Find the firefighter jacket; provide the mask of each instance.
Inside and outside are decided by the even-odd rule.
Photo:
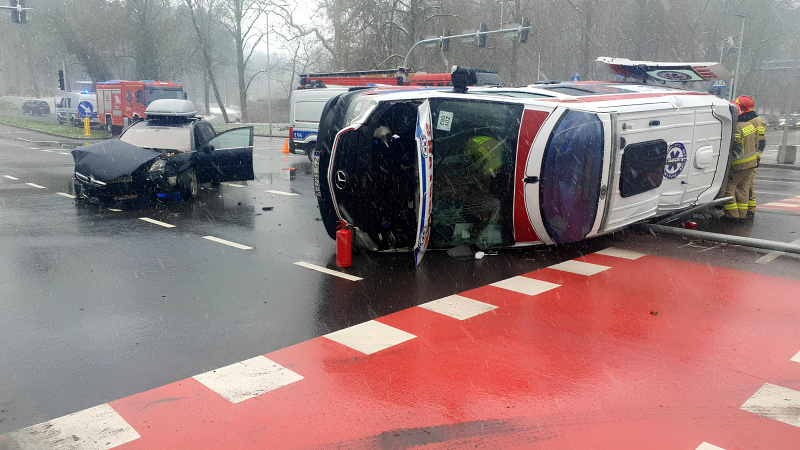
[[[766,144],[765,137],[765,122],[754,112],[750,112],[739,115],[732,148],[731,171],[739,171],[757,167],[759,161]]]

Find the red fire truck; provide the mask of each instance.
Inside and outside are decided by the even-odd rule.
[[[353,72],[337,72],[304,74],[300,74],[300,89],[319,88],[329,86],[361,86],[378,85],[401,86],[452,86],[450,73],[416,73],[407,68],[400,67],[396,69],[359,71]],[[478,85],[497,86],[504,84],[496,72],[491,70],[475,69],[478,76]]]
[[[185,99],[186,97],[181,84],[172,82],[145,80],[134,81],[115,80],[97,83],[97,106],[98,120],[113,136],[121,133],[122,129],[135,119],[144,118],[146,108],[152,101],[160,99]]]

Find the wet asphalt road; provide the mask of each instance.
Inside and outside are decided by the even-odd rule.
[[[784,255],[765,265],[754,262],[767,251],[699,243],[629,231],[566,247],[505,251],[480,261],[452,261],[442,252],[429,252],[420,268],[414,268],[409,254],[355,255],[353,267],[343,271],[364,278],[355,283],[298,266],[293,263],[303,261],[335,269],[335,245],[319,223],[311,176],[311,166],[305,156],[280,154],[283,140],[256,137],[254,163],[256,179],[245,184],[203,186],[196,201],[113,211],[78,204],[57,192],[71,193],[72,159],[67,150],[14,140],[11,127],[0,126],[0,349],[0,434],[15,430],[272,351],[425,302],[524,273],[612,245],[648,253],[800,280],[800,258]],[[800,238],[800,214],[761,209],[755,222],[748,224],[701,222],[701,228],[786,242]],[[759,169],[757,187],[759,203],[800,195],[800,170]],[[205,239],[208,235],[255,248],[245,251]],[[169,229],[141,220],[144,216],[176,226]],[[292,196],[271,193],[266,190],[296,193]],[[290,179],[288,167],[295,168],[296,178]],[[35,138],[35,132],[15,135]]]

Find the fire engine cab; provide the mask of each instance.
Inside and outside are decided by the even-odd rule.
[[[113,135],[119,135],[124,127],[136,120],[145,117],[145,110],[153,101],[161,99],[176,99],[183,100],[187,98],[180,83],[146,80],[135,81],[113,80],[115,81],[98,82],[96,87],[97,93],[97,109],[98,121]]]

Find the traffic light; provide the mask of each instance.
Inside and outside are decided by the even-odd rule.
[[[519,42],[522,43],[526,43],[528,40],[530,28],[525,28],[531,26],[530,20],[527,18],[523,18],[522,25],[522,29],[520,35]]]
[[[485,34],[479,34],[478,39],[478,47],[485,47],[486,45],[486,41],[487,35]],[[480,26],[479,32],[483,33],[484,32],[488,31],[488,24],[484,23],[481,23]]]
[[[452,34],[451,29],[445,29],[443,32],[442,46],[441,50],[443,51],[441,52],[446,52],[450,49],[449,48],[450,39],[446,38],[446,37],[451,35]]]
[[[59,89],[61,90],[66,92],[65,85],[64,70],[58,70],[57,75],[58,73]]]

